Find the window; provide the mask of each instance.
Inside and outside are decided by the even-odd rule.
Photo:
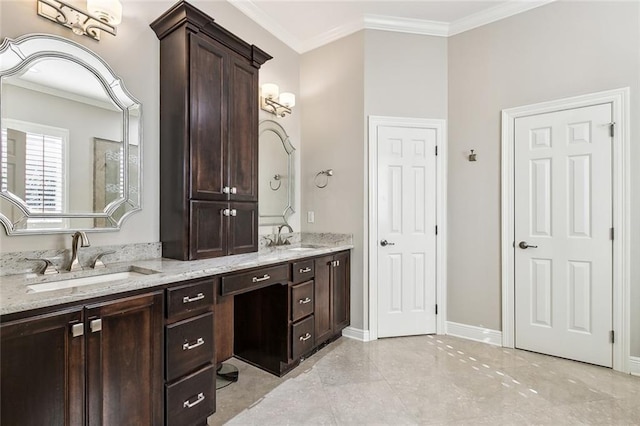
[[[9,191],[23,200],[31,212],[37,214],[49,214],[64,213],[67,200],[65,198],[66,179],[66,145],[68,138],[68,131],[39,125],[11,120],[2,131],[1,174],[1,191]],[[62,219],[54,218],[33,218],[30,222],[38,222],[40,227],[44,223],[48,223],[52,226],[60,226]]]

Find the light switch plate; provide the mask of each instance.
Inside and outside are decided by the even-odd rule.
[[[307,216],[307,222],[310,223],[314,223],[315,219],[315,216],[313,211],[308,211]]]

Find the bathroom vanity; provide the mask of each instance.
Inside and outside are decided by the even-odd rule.
[[[312,247],[276,248],[260,252],[207,260],[183,262],[166,259],[136,262],[126,265],[129,270],[154,272],[109,282],[35,292],[29,289],[63,279],[64,275],[52,278],[17,276],[3,277],[3,301],[0,320],[0,350],[2,398],[1,424],[148,424],[187,425],[206,424],[206,418],[215,411],[215,369],[223,361],[234,356],[276,375],[286,374],[307,356],[339,336],[349,322],[350,267],[349,244],[338,243]],[[111,265],[104,273],[119,269],[124,265]]]

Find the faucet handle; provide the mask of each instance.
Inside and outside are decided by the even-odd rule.
[[[91,264],[91,268],[93,269],[100,268],[105,268],[106,266],[102,260],[102,257],[106,255],[114,254],[116,252],[114,251],[106,251],[101,253],[100,253],[96,256]]]
[[[274,241],[271,237],[267,236],[262,236],[263,239],[267,242],[266,246],[269,247],[274,246]]]
[[[51,260],[44,258],[25,258],[25,260],[30,261],[37,261],[44,262],[44,266],[43,267],[38,273],[45,275],[47,275],[58,274],[59,272]]]

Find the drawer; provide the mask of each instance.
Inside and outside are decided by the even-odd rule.
[[[292,358],[297,359],[314,348],[314,316],[312,315],[307,318],[292,325]]]
[[[295,262],[292,265],[292,282],[297,283],[301,282],[306,281],[314,277],[314,260],[305,260],[307,261]]]
[[[289,280],[289,265],[281,265],[277,266],[258,270],[252,272],[226,276],[221,278],[221,295],[224,296],[237,294],[256,289],[279,283],[287,283]]]
[[[183,425],[188,426],[205,423],[207,417],[215,412],[215,371],[213,366],[210,365],[170,385],[166,385],[166,424],[169,426],[179,426]]]
[[[175,323],[166,327],[166,365],[165,377],[168,382],[195,369],[207,363],[213,362],[214,354],[214,348],[213,341],[214,337],[213,322],[213,313],[209,312],[202,315]]]
[[[167,318],[174,319],[185,318],[192,315],[197,312],[207,310],[213,305],[214,287],[214,280],[207,280],[167,289]]]
[[[314,312],[314,281],[308,281],[291,287],[291,309],[292,321],[296,321]]]

